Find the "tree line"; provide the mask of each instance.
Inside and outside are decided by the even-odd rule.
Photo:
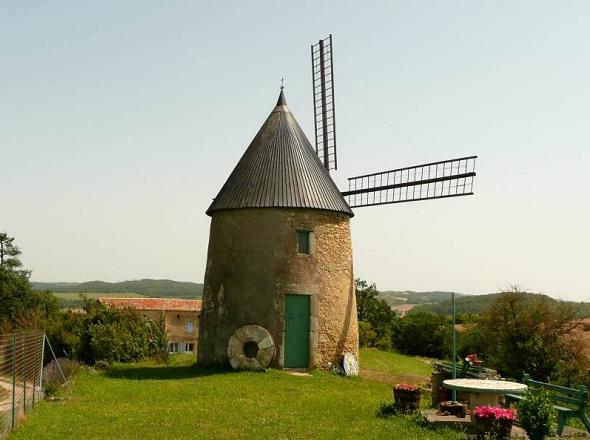
[[[571,303],[557,301],[540,295],[531,295],[515,286],[497,295],[483,312],[476,314],[465,313],[461,314],[462,328],[457,333],[457,351],[459,360],[472,353],[477,353],[488,367],[496,369],[505,377],[520,379],[525,372],[535,379],[569,386],[590,385],[590,363],[582,342],[576,335],[583,330],[581,318]],[[383,350],[396,350],[406,354],[449,359],[451,355],[451,339],[452,325],[450,316],[425,310],[411,311],[403,317],[397,317],[388,304],[380,297],[375,284],[370,284],[357,278],[356,283],[357,308],[359,323],[359,337],[361,346],[377,348]]]

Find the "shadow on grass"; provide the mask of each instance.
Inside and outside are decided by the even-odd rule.
[[[171,365],[161,364],[163,365],[145,366],[114,366],[105,372],[107,377],[117,379],[144,380],[168,380],[183,379],[225,374],[235,374],[236,372],[228,368],[216,367],[205,368],[197,366],[196,364],[190,365]]]

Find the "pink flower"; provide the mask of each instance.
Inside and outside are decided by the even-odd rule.
[[[474,413],[475,417],[480,419],[487,420],[507,420],[514,421],[516,414],[514,409],[508,409],[496,406],[480,406],[475,408]]]

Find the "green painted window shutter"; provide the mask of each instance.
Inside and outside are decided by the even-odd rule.
[[[298,230],[297,233],[298,253],[303,254],[309,254],[310,252],[310,231],[300,230]]]

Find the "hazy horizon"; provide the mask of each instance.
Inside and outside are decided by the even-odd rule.
[[[331,174],[342,191],[349,176],[477,154],[475,196],[356,209],[351,221],[355,276],[377,284],[381,290],[440,290],[485,294],[516,284],[529,291],[577,301],[590,300],[588,274],[590,158],[590,2],[575,0],[568,2],[539,1],[493,2],[376,1],[361,4],[337,2],[110,2],[93,3],[66,1],[39,3],[20,2],[0,5],[0,49],[4,66],[0,71],[0,154],[3,182],[0,225],[23,250],[22,260],[34,280],[112,281],[147,277],[203,281],[210,220],[204,213],[276,102],[282,76],[289,107],[309,138],[314,134],[309,45],[333,33],[339,171]]]
[[[95,279],[82,281],[59,281],[31,280],[31,281],[36,283],[59,284],[80,284],[86,282],[100,282],[115,283],[131,281],[149,280],[156,281],[171,281],[184,283],[185,282],[193,283],[203,285],[203,282],[188,280],[182,280],[167,278],[158,278],[140,277],[142,278],[127,279],[123,279],[115,281],[108,281]],[[380,292],[394,292],[405,293],[410,292],[421,293],[430,292],[449,293],[453,292],[456,294],[469,296],[488,295],[502,292],[501,290],[486,292],[477,293],[453,291],[454,290],[442,290],[438,289],[426,290],[404,289],[399,289],[377,286],[377,290]],[[528,293],[541,294],[547,294],[543,292],[537,292],[527,291]],[[554,297],[557,299],[568,301],[570,300],[566,298]],[[511,286],[506,286],[506,288],[502,290],[506,290]],[[580,300],[580,302],[585,302],[584,300]]]

